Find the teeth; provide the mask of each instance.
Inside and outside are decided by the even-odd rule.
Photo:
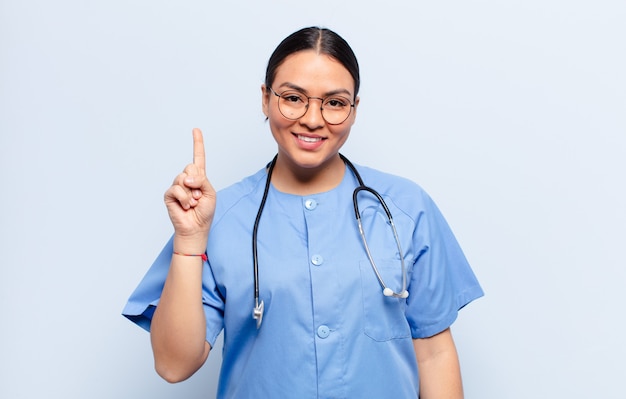
[[[300,135],[297,135],[298,139],[307,142],[312,143],[317,142],[322,140],[322,138],[318,137],[308,137]]]

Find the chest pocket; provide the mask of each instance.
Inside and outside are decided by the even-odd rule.
[[[405,315],[406,299],[384,296],[380,284],[368,259],[360,261],[360,268],[362,292],[364,329],[364,334],[376,341],[385,341],[410,337],[410,328]],[[385,260],[375,259],[376,265],[383,280],[388,287],[397,292],[401,290],[402,278],[402,271],[399,259]]]

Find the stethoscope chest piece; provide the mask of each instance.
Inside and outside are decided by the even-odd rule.
[[[260,304],[257,297],[257,301],[256,305],[253,310],[253,317],[256,321],[257,330],[258,329],[259,329],[261,325],[263,317],[264,311],[264,302],[261,300]]]

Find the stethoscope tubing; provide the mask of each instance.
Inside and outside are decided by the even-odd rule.
[[[365,185],[359,173],[354,165],[343,154],[338,155],[351,170],[356,178],[359,184],[353,192],[353,205],[360,235],[361,235],[365,250],[376,277],[383,290],[383,295],[387,297],[404,298],[408,298],[407,283],[407,274],[400,242],[391,212],[381,195],[374,189]],[[395,239],[401,263],[402,275],[402,289],[399,293],[394,291],[386,285],[377,267],[366,239],[361,220],[358,204],[358,194],[362,191],[366,191],[375,196],[381,205],[387,217]],[[253,267],[254,275],[254,301],[253,318],[256,319],[257,329],[261,327],[264,310],[264,301],[260,301],[258,257],[257,244],[258,228],[262,213],[266,203],[271,183],[271,177],[277,158],[277,154],[267,166],[267,176],[263,195],[255,221],[252,234]]]
[[[365,185],[359,173],[356,168],[342,153],[338,155],[351,170],[358,181],[359,185],[353,192],[353,206],[360,234],[369,260],[373,270],[382,288],[385,296],[391,296],[399,298],[404,298],[408,297],[408,292],[406,288],[407,283],[406,278],[407,276],[403,253],[400,242],[392,215],[386,203],[380,194],[372,188]],[[358,194],[362,191],[366,191],[375,196],[381,205],[388,219],[389,224],[393,232],[401,262],[402,274],[402,291],[396,292],[387,287],[377,267],[370,250],[366,239],[361,220],[361,217],[358,205]]]
[[[253,265],[254,277],[254,292],[255,304],[253,312],[253,316],[257,321],[257,329],[260,328],[264,310],[264,304],[262,300],[260,304],[259,301],[260,294],[259,287],[258,255],[257,244],[258,228],[262,213],[263,212],[268,195],[271,182],[271,177],[277,158],[277,154],[268,165],[267,176],[264,191],[254,224],[252,236]]]

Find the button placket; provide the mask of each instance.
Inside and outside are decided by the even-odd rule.
[[[324,221],[327,216],[320,205],[318,200],[309,197],[303,199],[302,205],[305,210],[305,217],[307,220],[307,226],[312,228],[309,236],[310,264],[313,268],[311,272],[312,283],[314,284],[313,293],[313,299],[315,310],[314,322],[317,327],[314,327],[314,333],[318,339],[325,340],[330,338],[331,330],[328,324],[322,324],[328,322],[329,310],[329,304],[322,293],[327,285],[327,280],[330,276],[329,272],[319,268],[327,262],[323,254],[327,244],[326,236],[321,233],[320,227],[326,225]]]

